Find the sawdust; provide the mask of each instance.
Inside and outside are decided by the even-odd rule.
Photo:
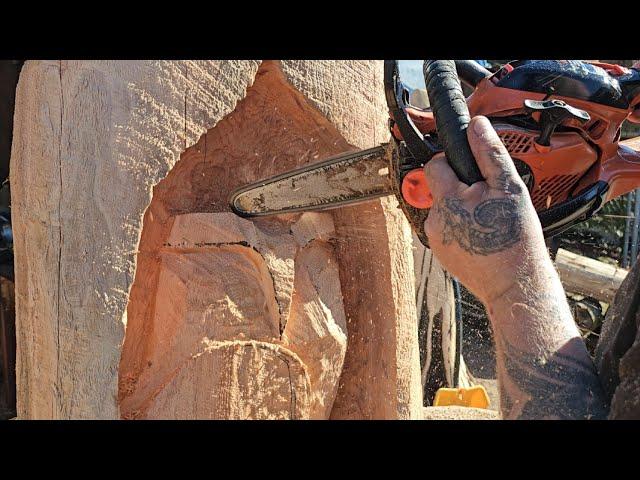
[[[499,420],[500,418],[499,413],[493,410],[453,406],[440,406],[438,407],[425,407],[423,419],[426,420]]]

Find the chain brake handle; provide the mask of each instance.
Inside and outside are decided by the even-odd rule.
[[[429,209],[432,205],[432,198],[424,174],[423,167],[435,154],[444,151],[437,142],[433,140],[431,136],[423,134],[416,125],[407,110],[410,105],[406,101],[406,90],[399,77],[398,65],[396,60],[385,60],[384,65],[384,77],[385,95],[390,115],[390,130],[393,130],[393,122],[398,128],[403,142],[397,152],[398,156],[394,162],[393,168],[397,185],[397,196],[402,207],[408,207],[405,211],[409,217],[416,217],[416,210]],[[420,218],[427,215],[420,214]],[[395,139],[399,145],[399,140]]]
[[[437,140],[430,134],[423,134],[416,126],[407,110],[410,106],[405,99],[405,89],[399,77],[398,64],[396,60],[385,60],[384,65],[384,84],[386,101],[392,120],[397,126],[403,141],[396,140],[396,148],[392,162],[392,170],[396,193],[401,207],[423,243],[428,245],[423,226],[432,203],[432,199],[423,170],[424,165],[437,153],[445,151],[449,163],[460,180],[469,185],[483,179],[469,146],[466,136],[466,129],[469,122],[469,114],[461,88],[454,61],[442,60],[425,60],[424,67],[425,82],[436,124]]]
[[[392,121],[397,125],[409,152],[415,161],[416,166],[422,167],[437,153],[444,151],[436,142],[431,139],[430,135],[424,135],[416,126],[407,112],[409,106],[405,100],[405,88],[399,77],[398,65],[397,60],[384,60],[384,84],[386,101]]]
[[[405,100],[405,88],[400,79],[396,60],[384,60],[384,81],[385,95],[390,117],[390,130],[395,122],[402,137],[402,142],[394,136],[396,147],[392,152],[390,173],[399,204],[423,245],[428,246],[428,240],[424,231],[424,226],[432,201],[423,170],[424,165],[437,153],[443,151],[437,143],[433,141],[430,135],[424,135],[416,126],[407,111],[408,104]]]

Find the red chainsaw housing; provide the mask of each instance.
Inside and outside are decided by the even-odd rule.
[[[515,126],[508,123],[508,116],[525,115],[524,100],[546,100],[550,97],[545,94],[499,87],[494,83],[493,76],[480,81],[473,94],[468,97],[467,102],[471,116],[482,115],[491,117],[494,127],[512,157],[522,161],[530,168],[533,179],[530,195],[537,211],[545,210],[566,200],[598,181],[604,181],[610,186],[603,201],[609,201],[640,186],[640,138],[619,142],[620,126],[624,120],[634,116],[640,117],[635,109],[640,103],[640,98],[633,101],[629,109],[621,109],[579,99],[553,95],[552,99],[562,100],[571,106],[587,111],[591,118],[584,126],[573,120],[567,120],[562,126],[570,127],[570,131],[554,132],[548,147],[544,147],[534,142],[541,132]],[[416,191],[417,184],[427,188],[426,181],[418,180],[418,173],[405,177],[408,186],[402,185],[403,196],[408,203],[417,208],[430,208],[430,203],[425,201],[428,191],[420,193]],[[436,127],[432,112],[408,107],[406,112],[418,129],[424,134],[434,133]],[[398,140],[403,138],[395,124],[391,132]],[[502,116],[506,121],[500,122]]]

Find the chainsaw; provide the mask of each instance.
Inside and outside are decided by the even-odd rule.
[[[423,68],[426,91],[412,91],[401,81],[397,60],[384,61],[384,91],[389,112],[390,142],[370,149],[341,154],[307,166],[239,188],[230,195],[231,210],[244,218],[305,211],[330,209],[394,194],[421,243],[429,245],[423,226],[433,202],[423,171],[424,165],[436,154],[442,151],[460,180],[468,184],[483,180],[467,141],[466,130],[471,116],[484,115],[489,119],[513,160],[516,168],[528,190],[546,237],[551,237],[592,216],[607,202],[640,186],[640,138],[620,144],[621,126],[625,119],[640,124],[640,71],[597,62],[527,60],[510,62],[493,74],[474,61],[426,60]],[[430,366],[421,353],[420,364],[427,370],[429,381],[422,386],[425,404],[438,404],[438,397],[451,392],[438,387],[455,387],[456,398],[460,396],[459,384],[462,347],[462,302],[458,282],[452,278],[456,299],[455,332],[455,352],[448,365]],[[431,358],[442,357],[440,342],[420,337],[431,331],[428,310],[423,308],[419,317],[419,343],[432,345]],[[460,81],[473,92],[466,98],[463,94]],[[454,372],[450,380],[446,369]]]
[[[466,130],[471,116],[484,115],[489,119],[513,160],[516,168],[528,190],[546,237],[551,237],[592,216],[607,202],[640,186],[640,151],[620,143],[621,125],[626,120],[640,124],[640,70],[596,62],[549,60],[523,60],[510,62],[494,73],[471,60],[426,60],[423,65],[428,105],[412,105],[408,87],[401,82],[397,60],[384,61],[384,90],[390,118],[391,141],[373,148],[344,154],[242,187],[231,194],[230,207],[238,216],[251,217],[335,208],[394,194],[421,242],[429,246],[423,227],[433,201],[423,171],[424,166],[436,153],[443,152],[459,179],[469,185],[483,179],[468,144]],[[460,82],[474,90],[465,99]]]

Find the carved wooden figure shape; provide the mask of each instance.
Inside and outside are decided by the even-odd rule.
[[[266,234],[257,226],[230,213],[193,213],[172,217],[168,236],[156,257],[153,273],[157,275],[155,296],[135,288],[130,306],[131,320],[136,319],[128,328],[121,374],[121,409],[125,418],[327,418],[334,400],[346,348],[346,325],[337,266],[332,247],[326,241],[333,232],[331,217],[326,214],[306,213],[293,224],[273,224]],[[304,227],[306,223],[325,225],[327,230],[296,238],[288,232]],[[151,316],[138,319],[145,300],[149,300]],[[135,356],[129,361],[129,347]],[[139,270],[141,276],[152,272]]]
[[[120,399],[123,418],[328,418],[335,397],[346,351],[346,323],[337,264],[330,240],[335,234],[332,217],[326,213],[309,213],[250,222],[227,212],[227,195],[239,184],[301,164],[313,152],[315,156],[350,147],[336,133],[321,124],[318,113],[311,115],[274,65],[259,70],[256,81],[236,110],[192,147],[154,191],[153,200],[145,216],[137,270],[129,304],[127,332],[120,372]]]

